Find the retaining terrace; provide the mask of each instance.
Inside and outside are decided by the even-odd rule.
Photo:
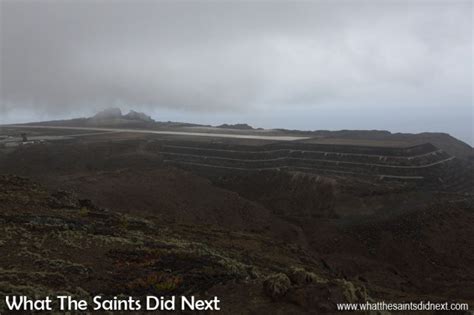
[[[209,143],[197,145],[191,142],[171,143],[160,143],[158,150],[166,162],[193,168],[206,168],[221,172],[232,171],[246,172],[251,171],[276,170],[297,171],[311,173],[377,177],[381,179],[420,180],[433,177],[433,170],[444,167],[456,159],[452,156],[428,143],[415,146],[402,148],[386,147],[372,147],[341,145],[311,144],[293,142],[269,144],[256,147],[252,146],[230,145],[220,143],[214,144]]]

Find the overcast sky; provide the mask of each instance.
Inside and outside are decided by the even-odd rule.
[[[50,1],[0,0],[1,79],[0,84],[0,123],[9,123],[90,115],[99,109],[114,106],[148,112],[157,120],[177,120],[212,124],[246,122],[258,127],[283,127],[297,129],[382,129],[398,132],[440,131],[449,133],[473,145],[473,1],[319,1],[296,2],[292,1],[109,1],[103,0],[67,1]]]

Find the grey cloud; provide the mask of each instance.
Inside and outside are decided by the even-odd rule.
[[[472,105],[472,5],[470,1],[435,2],[427,1],[368,2],[364,1],[343,2],[211,1],[27,1],[2,0],[0,29],[1,51],[0,114],[5,117],[15,111],[56,115],[93,110],[115,105],[155,111],[160,109],[207,113],[246,113],[269,110],[286,112],[293,107],[322,108],[335,110],[367,106],[377,112],[386,107],[391,111],[398,107],[408,111],[453,106],[465,109]]]

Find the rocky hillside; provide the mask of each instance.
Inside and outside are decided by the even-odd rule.
[[[330,275],[318,261],[302,249],[267,238],[259,234],[246,232],[234,232],[214,226],[178,225],[163,224],[159,221],[126,215],[99,208],[88,200],[79,200],[71,193],[64,191],[51,192],[25,178],[13,176],[0,176],[0,247],[3,253],[8,253],[0,261],[0,295],[22,295],[42,297],[49,295],[65,294],[87,299],[94,295],[114,296],[125,295],[140,298],[146,295],[195,295],[205,297],[217,295],[222,301],[223,312],[262,313],[281,312],[302,313],[311,308],[326,311],[332,310],[339,301],[365,301],[368,297],[364,287]]]

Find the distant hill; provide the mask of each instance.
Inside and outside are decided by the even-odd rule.
[[[344,130],[334,131],[324,130],[306,131],[282,129],[276,129],[281,132],[288,134],[314,137],[316,139],[324,139],[326,143],[331,143],[331,139],[346,140],[345,142],[349,144],[351,140],[357,140],[357,146],[365,140],[369,141],[390,142],[397,142],[402,143],[406,146],[412,146],[425,143],[430,143],[439,148],[452,155],[462,159],[474,159],[474,149],[468,144],[446,133],[436,132],[410,133],[395,133],[385,130]]]
[[[93,125],[118,125],[122,126],[132,124],[152,124],[156,122],[149,116],[141,112],[131,111],[127,114],[123,115],[119,108],[108,108],[98,113],[94,116],[86,120],[86,124]]]
[[[446,133],[427,132],[415,134],[409,133],[394,133],[384,130],[344,130],[334,131],[324,130],[308,131],[281,129],[274,129],[271,131],[275,134],[295,135],[309,137],[311,142],[338,143],[343,142],[351,146],[353,140],[353,145],[364,145],[364,141],[371,142],[377,142],[379,145],[384,142],[391,143],[397,142],[403,146],[411,146],[426,143],[430,143],[452,155],[462,159],[474,159],[473,147],[457,139]],[[144,113],[132,111],[124,115],[119,108],[108,108],[91,117],[66,120],[62,120],[30,123],[30,125],[55,126],[90,127],[127,128],[167,130],[177,130],[188,127],[207,127],[211,133],[213,127],[205,125],[179,122],[162,122],[156,121]],[[223,124],[213,128],[217,129],[229,129],[258,132],[262,128],[255,128],[245,123],[240,123],[236,124]]]
[[[203,126],[201,125],[188,123],[174,122],[169,121],[167,122],[157,122],[148,115],[144,113],[132,110],[126,114],[123,114],[120,108],[107,108],[91,117],[85,118],[78,118],[66,120],[60,120],[40,122],[33,122],[26,125],[58,126],[89,127],[127,128],[150,129],[175,128],[197,126]]]
[[[228,129],[249,130],[253,130],[255,129],[251,126],[247,124],[243,123],[238,123],[240,124],[224,124],[217,126],[217,128]]]

